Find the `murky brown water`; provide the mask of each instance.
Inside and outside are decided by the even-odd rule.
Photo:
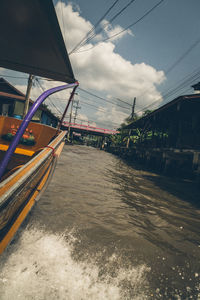
[[[108,153],[96,149],[83,146],[66,146],[59,160],[55,174],[48,188],[32,211],[26,222],[14,241],[0,259],[0,299],[4,300],[13,299],[107,299],[200,299],[200,195],[195,185],[187,181],[171,179],[140,170],[137,166],[128,166],[127,163]]]

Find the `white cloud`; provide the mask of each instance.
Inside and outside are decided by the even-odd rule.
[[[98,121],[102,122],[103,123],[110,124],[112,127],[112,123],[115,126],[121,124],[127,116],[127,114],[123,112],[116,109],[116,107],[107,107],[105,110],[105,107],[100,106],[96,114]],[[103,108],[105,111],[105,112],[102,110]]]
[[[80,113],[79,113],[77,117],[82,123],[83,124],[87,123],[88,125],[88,119],[87,115]]]
[[[99,41],[95,47],[91,50],[72,54],[70,57],[75,75],[80,82],[80,86],[86,89],[91,89],[96,91],[100,94],[102,92],[106,95],[112,95],[113,98],[119,98],[132,104],[134,97],[137,97],[136,107],[148,105],[161,97],[157,87],[165,78],[164,71],[158,71],[154,68],[146,63],[134,64],[124,58],[114,51],[116,42],[111,41],[103,42]],[[63,5],[63,11],[65,18],[65,30],[67,34],[67,44],[72,48],[81,40],[92,27],[92,24],[83,18],[78,11],[74,11],[71,4],[65,5],[59,2],[59,5]],[[109,23],[105,30],[108,36],[113,34],[123,29],[118,25],[113,28]],[[113,120],[117,120],[116,115],[120,114],[121,107],[108,110],[110,120],[112,115]],[[80,50],[84,50],[92,47],[92,44],[89,44]],[[119,35],[117,42],[119,42],[123,35]],[[56,11],[59,12],[58,6]],[[102,24],[105,24],[105,19]]]
[[[67,5],[63,2],[59,1],[56,6],[56,10],[64,38],[66,41],[68,51],[69,53],[76,44],[80,42],[80,41],[93,26],[91,23],[80,16],[80,10],[76,10],[75,12],[71,3]]]
[[[123,28],[119,25],[117,25],[113,27],[108,21],[104,20],[101,23],[102,28],[104,28],[104,32],[105,32],[108,38],[111,38],[113,35],[112,42],[116,40],[120,39],[124,36],[128,34],[132,36],[134,36],[131,30],[129,29],[125,31],[122,30],[124,30],[124,28]],[[117,35],[119,32],[120,34],[121,35]],[[121,31],[123,31],[124,32],[120,33]]]
[[[90,122],[87,116],[87,115],[80,113],[79,113],[77,117],[78,122],[76,123],[80,123],[84,125],[88,125],[96,127],[97,125],[95,122],[91,121]]]

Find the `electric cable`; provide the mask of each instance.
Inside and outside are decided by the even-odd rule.
[[[117,3],[120,0],[116,0],[106,12],[97,22],[90,30],[80,42],[69,52],[69,55],[73,53],[74,53],[74,52],[88,37],[95,29],[108,14]]]
[[[87,100],[91,101],[92,100],[86,97],[81,94],[80,95],[81,97]],[[110,103],[112,105],[116,106],[119,104],[115,103],[113,104],[111,103],[107,100],[107,103]],[[120,100],[120,99],[115,98],[118,100]],[[132,107],[131,103],[130,106]],[[94,107],[93,103],[92,104]],[[105,100],[106,102],[106,99]],[[121,100],[121,101],[122,101],[123,100]],[[126,102],[125,101],[125,103],[126,103]],[[128,103],[127,102],[127,104],[128,104]]]
[[[80,90],[90,95],[99,99],[108,103],[108,102],[118,106],[125,109],[130,110],[130,108],[125,107],[118,104],[117,103],[110,100],[108,100],[99,96],[84,89],[79,87],[79,91]]]
[[[198,38],[182,55],[171,65],[173,66],[171,66],[165,71],[164,72],[165,74],[169,74],[185,57],[200,43],[200,38]],[[160,102],[161,98],[159,98],[159,99],[153,102],[143,109],[145,109],[153,105],[157,102]],[[148,90],[146,90],[146,91],[139,95],[138,97],[140,97],[145,94]],[[141,112],[141,111],[142,110],[138,111]]]
[[[88,37],[88,39],[86,39],[84,43],[81,44],[78,48],[78,50],[86,44],[92,39],[99,34],[110,24],[121,14],[122,14],[124,10],[128,8],[128,6],[129,6],[135,1],[137,0],[131,0],[128,4],[124,6],[121,10],[110,19],[107,24],[103,25],[101,29],[99,29],[96,33],[94,32],[92,36]]]
[[[62,115],[62,113],[58,107],[52,102],[50,97],[48,97],[49,103],[55,108],[58,113]],[[39,81],[39,80],[37,77],[35,78],[36,82],[43,92],[46,90],[44,89]]]
[[[188,87],[188,84],[192,84],[195,81],[200,78],[200,71],[198,67],[198,71],[193,75],[187,75],[186,78],[188,79],[182,79],[185,80],[173,89],[166,91],[166,94],[161,97],[158,99],[154,101],[148,105],[137,111],[135,112],[137,113],[142,112],[147,109],[153,105],[154,105],[159,102],[164,98],[165,99],[169,97],[173,97],[171,96],[175,94],[173,93],[176,93],[186,87]],[[166,102],[165,104],[168,102],[164,101]],[[194,73],[193,71],[192,74]]]
[[[116,37],[129,29],[134,26],[141,21],[155,9],[163,2],[166,0],[161,0],[149,10],[141,17],[136,21],[125,28],[119,32],[113,35],[102,40],[101,42],[104,42],[109,40],[115,37]],[[88,51],[96,47],[99,44],[96,44],[91,47],[87,49],[80,51],[77,52],[75,53],[79,53],[83,52]]]

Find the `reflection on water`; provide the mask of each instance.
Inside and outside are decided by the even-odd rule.
[[[0,262],[1,273],[0,278],[0,299],[131,299],[200,299],[200,284],[199,280],[200,270],[199,202],[199,192],[193,183],[163,177],[141,170],[135,166],[129,166],[124,162],[108,153],[84,146],[66,146],[59,161],[55,174],[50,185],[33,210],[26,223],[6,252],[2,256]]]

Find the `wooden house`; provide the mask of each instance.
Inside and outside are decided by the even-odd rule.
[[[18,119],[22,119],[24,109],[25,99],[25,95],[20,91],[3,78],[0,78],[0,115],[5,116],[13,117]],[[32,119],[32,121],[48,125],[53,127],[57,127],[57,126],[59,119],[52,113],[43,105],[36,113]],[[30,108],[34,102],[30,99],[29,106]]]

